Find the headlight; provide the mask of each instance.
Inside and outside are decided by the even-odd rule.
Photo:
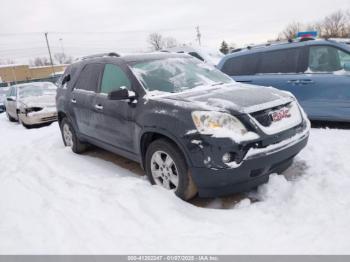
[[[212,135],[220,131],[226,131],[233,132],[238,135],[244,135],[249,132],[240,121],[235,117],[226,113],[217,112],[213,111],[193,111],[192,114],[192,118],[195,125],[198,131],[203,134]]]
[[[31,108],[26,108],[25,111],[26,113],[37,112],[42,110],[44,108],[38,107],[29,107]]]

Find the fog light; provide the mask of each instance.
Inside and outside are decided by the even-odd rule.
[[[232,157],[231,153],[225,153],[222,157],[223,164],[224,163],[228,163],[232,162]]]

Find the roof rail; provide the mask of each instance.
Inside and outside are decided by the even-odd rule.
[[[244,48],[240,48],[232,50],[231,53],[233,53],[241,51],[246,49],[249,50],[257,49],[262,48],[273,46],[281,45],[285,44],[296,43],[305,41],[316,40],[313,38],[301,38],[297,39],[292,39],[277,41],[272,41],[267,43],[254,45],[248,45]]]
[[[111,53],[104,53],[92,55],[82,57],[78,60],[84,60],[96,58],[104,57],[108,56],[106,57],[120,57],[120,55],[119,54],[114,52],[109,52]]]
[[[254,45],[249,45],[245,48],[249,50],[258,48],[262,48],[276,45],[287,44],[293,42],[290,40],[287,40],[283,41],[275,41],[262,44]]]

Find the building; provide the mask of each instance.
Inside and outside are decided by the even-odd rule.
[[[39,79],[48,78],[53,76],[53,71],[51,66],[29,67],[29,65],[15,64],[11,64],[9,65],[0,65],[0,83],[9,83],[35,80]],[[55,73],[60,73],[65,70],[67,65],[54,65],[54,69]]]

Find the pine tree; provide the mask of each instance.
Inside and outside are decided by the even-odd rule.
[[[221,45],[220,50],[223,54],[227,54],[229,51],[228,45],[224,40]]]

